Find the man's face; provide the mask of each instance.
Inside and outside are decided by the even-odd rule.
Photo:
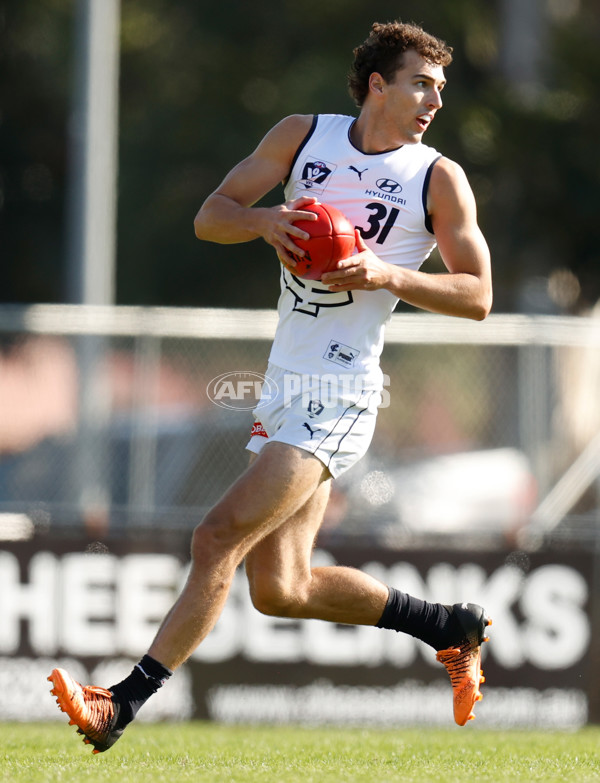
[[[402,67],[395,74],[391,82],[383,82],[383,107],[385,121],[390,130],[395,127],[396,132],[402,139],[402,143],[415,143],[420,141],[436,113],[442,106],[441,93],[446,82],[442,65],[431,64],[419,56],[415,50],[408,50],[404,55]]]

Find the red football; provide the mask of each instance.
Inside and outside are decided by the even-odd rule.
[[[351,255],[355,247],[355,238],[354,227],[341,211],[331,205],[323,204],[315,204],[303,207],[302,211],[314,212],[318,217],[317,221],[300,220],[295,222],[295,225],[310,234],[310,238],[305,240],[294,237],[294,243],[305,251],[305,256],[293,255],[297,265],[292,273],[297,277],[310,280],[320,280],[323,273],[333,270],[339,260],[347,258]]]

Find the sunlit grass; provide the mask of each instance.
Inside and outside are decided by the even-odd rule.
[[[343,783],[347,781],[382,783],[394,781],[546,781],[596,781],[600,779],[600,728],[590,728],[571,733],[510,731],[496,732],[473,728],[440,730],[341,730],[329,728],[259,727],[227,727],[199,722],[186,724],[132,725],[114,748],[104,754],[92,755],[72,728],[59,724],[0,724],[1,737],[0,764],[1,779],[12,783],[70,781],[118,781],[124,783],[195,781],[245,783]]]

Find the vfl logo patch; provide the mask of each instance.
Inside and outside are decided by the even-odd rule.
[[[310,190],[314,193],[322,193],[325,189],[328,181],[337,167],[335,164],[309,158],[303,164],[301,176],[299,184],[306,190]]]
[[[321,401],[317,399],[312,399],[309,403],[307,407],[307,411],[310,418],[314,418],[318,416],[322,413],[324,409],[324,405]]]
[[[348,368],[354,366],[355,359],[361,354],[359,350],[335,341],[331,341],[323,357],[329,361]]]

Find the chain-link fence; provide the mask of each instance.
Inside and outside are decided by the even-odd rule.
[[[247,465],[246,445],[253,420],[251,410],[267,360],[276,321],[275,312],[40,306],[0,309],[0,526],[6,533],[19,521],[63,531],[86,525],[90,530],[124,532],[150,526],[177,528],[193,526]],[[389,326],[382,364],[387,388],[369,455],[335,483],[323,533],[335,537],[373,537],[381,542],[423,543],[458,533],[509,541],[524,530],[557,533],[567,528],[585,536],[594,531],[599,517],[600,425],[600,326],[595,318],[559,318],[491,315],[483,324],[422,314],[394,316]]]

